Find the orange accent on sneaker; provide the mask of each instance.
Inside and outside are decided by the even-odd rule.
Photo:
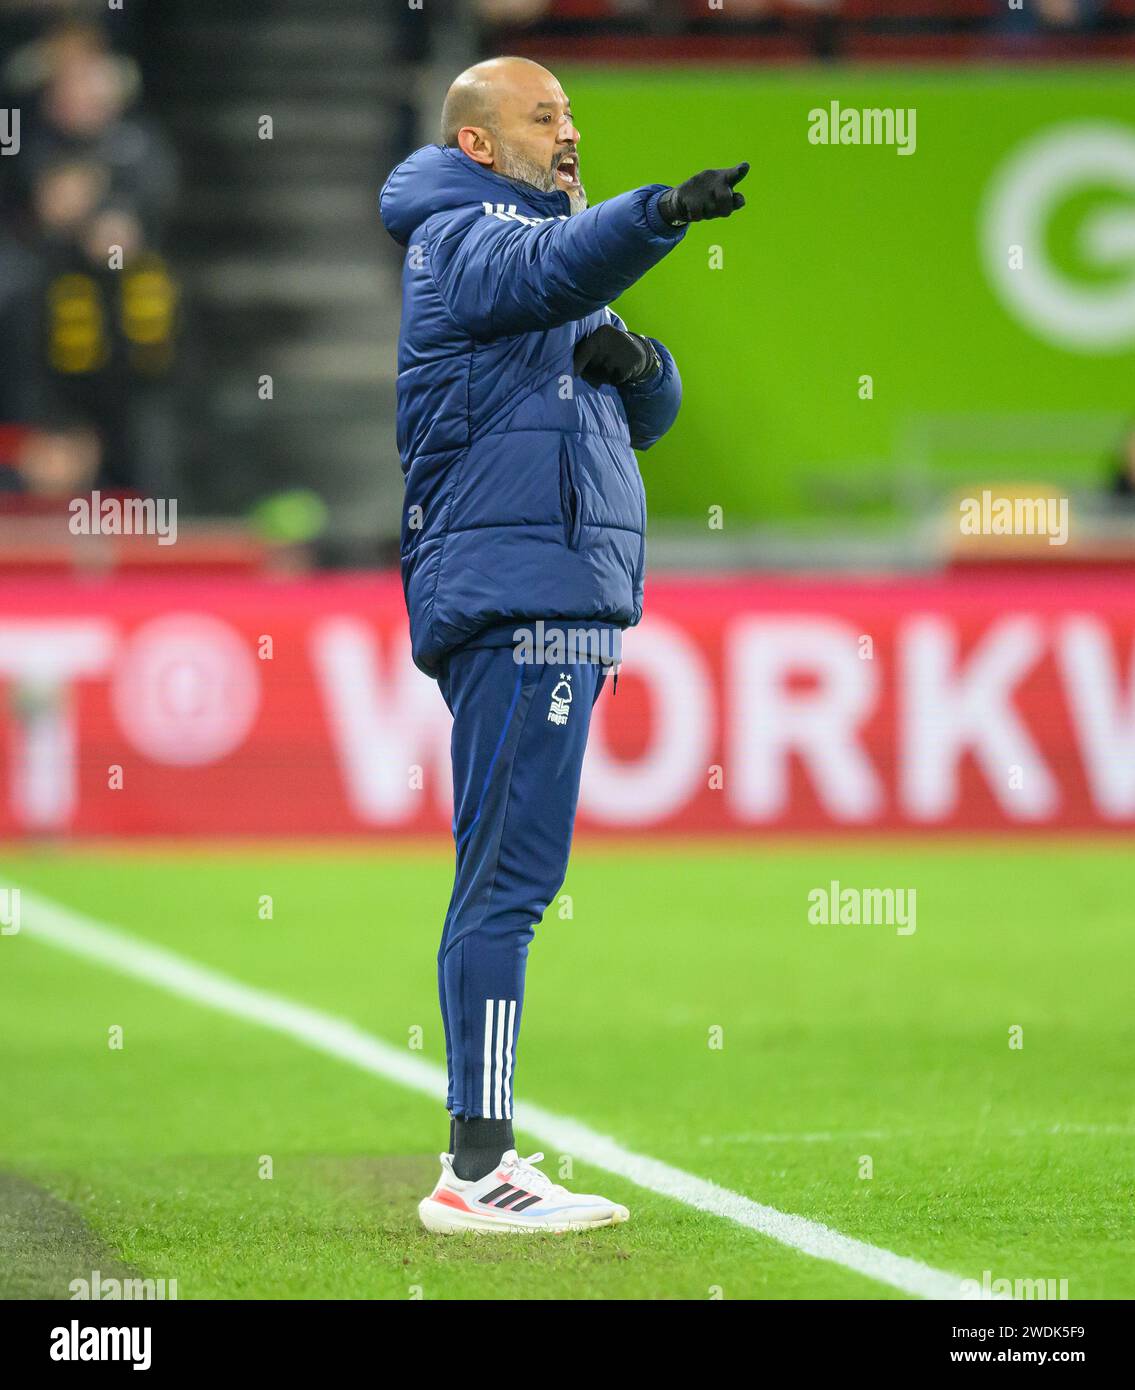
[[[468,1213],[470,1209],[459,1196],[443,1187],[438,1189],[433,1195],[432,1199],[440,1203]]]

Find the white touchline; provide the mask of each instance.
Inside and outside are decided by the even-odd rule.
[[[22,889],[22,932],[209,1008],[258,1024],[444,1103],[447,1076],[439,1065],[411,1056],[346,1021],[238,981]],[[540,1137],[548,1146],[625,1178],[640,1187],[739,1224],[801,1252],[844,1267],[916,1297],[943,1300],[961,1299],[962,1278],[847,1236],[810,1219],[785,1213],[653,1158],[629,1150],[583,1124],[528,1103],[516,1105],[516,1126]]]

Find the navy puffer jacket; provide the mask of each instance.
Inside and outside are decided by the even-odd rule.
[[[593,388],[571,373],[576,341],[604,323],[624,324],[606,306],[669,252],[685,234],[662,221],[656,206],[665,185],[642,187],[570,217],[567,193],[540,191],[487,170],[454,148],[431,144],[395,167],[380,194],[380,209],[385,228],[408,250],[403,272],[403,303],[398,360],[398,444],[406,484],[401,543],[402,569],[415,663],[432,676],[447,653],[485,631],[521,619],[583,619],[629,627],[641,619],[646,517],[644,489],[633,450],[650,447],[674,422],[682,396],[679,375],[669,351],[653,339],[663,368],[640,386]]]

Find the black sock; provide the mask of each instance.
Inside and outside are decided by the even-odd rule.
[[[515,1147],[511,1120],[455,1117],[453,1121],[453,1166],[456,1176],[462,1180],[475,1181],[489,1173],[498,1162],[504,1152]]]
[[[455,1132],[456,1120],[452,1115],[450,1116],[449,1139],[449,1145],[448,1152],[452,1155],[455,1151]]]

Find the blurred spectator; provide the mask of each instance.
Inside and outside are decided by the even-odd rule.
[[[109,205],[123,209],[138,219],[148,244],[158,246],[177,192],[177,169],[172,150],[157,128],[143,116],[123,114],[138,92],[138,73],[132,61],[111,53],[99,29],[83,25],[66,25],[51,31],[18,66],[21,83],[31,84],[34,104],[19,163],[26,193],[42,168],[68,158],[96,165],[106,171],[105,199]]]
[[[482,20],[491,25],[515,25],[526,24],[545,17],[555,9],[551,0],[478,0],[478,11]]]
[[[1062,35],[1091,30],[1096,27],[1107,7],[1108,0],[1030,0],[1020,9],[1006,9],[995,25],[1002,31],[1017,36],[1024,40],[1041,39],[1050,35],[1053,42]]]
[[[1034,6],[1022,8],[1021,13],[1034,12],[1037,22],[1043,27],[1054,29],[1070,29],[1088,26],[1097,18],[1104,7],[1105,0],[1037,0]]]
[[[0,468],[0,493],[16,493],[34,503],[65,503],[77,495],[88,491],[97,484],[101,465],[101,445],[97,431],[90,424],[61,420],[35,426],[25,434],[17,449],[14,467]]]
[[[9,303],[7,330],[16,346],[17,418],[32,419],[60,408],[76,412],[98,427],[104,444],[100,484],[134,487],[144,492],[168,492],[172,481],[170,413],[178,327],[178,289],[164,260],[144,243],[141,223],[129,210],[107,205],[100,196],[110,177],[103,166],[66,159],[40,169],[30,196],[39,246],[36,270]]]
[[[157,250],[176,189],[175,165],[164,138],[143,118],[123,114],[138,90],[134,64],[111,53],[97,27],[67,23],[24,45],[4,67],[4,82],[27,103],[20,153],[0,173],[20,181],[8,190],[6,226],[0,227],[0,330],[10,364],[0,383],[0,421],[35,425],[22,454],[0,485],[5,490],[39,495],[67,481],[168,495],[175,487],[174,373],[179,337],[179,290],[168,266]]]

